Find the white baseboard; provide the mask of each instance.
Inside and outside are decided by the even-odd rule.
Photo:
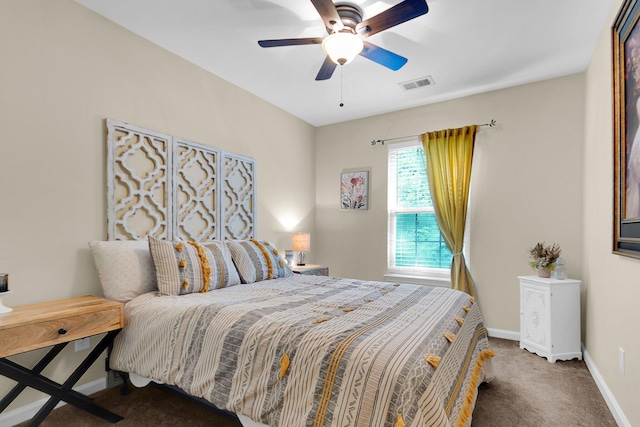
[[[607,405],[609,408],[618,426],[625,427],[631,427],[631,423],[627,419],[618,403],[599,372],[594,363],[587,350],[582,345],[583,359],[587,367]]]
[[[491,337],[510,340],[515,341],[520,341],[520,333],[518,332],[491,328],[487,328],[488,335]]]
[[[38,401],[34,402],[4,413],[0,414],[0,426],[13,426],[30,419],[35,416],[39,409],[47,402],[48,398],[45,398]],[[74,388],[74,390],[86,395],[89,395],[105,389],[106,387],[106,378],[101,378]],[[65,402],[61,402],[55,407],[57,408],[66,404]]]

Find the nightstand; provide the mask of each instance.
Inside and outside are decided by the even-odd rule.
[[[300,266],[296,265],[291,268],[294,273],[306,275],[310,275],[329,276],[329,270],[328,266],[308,264]]]
[[[84,296],[42,303],[14,307],[12,312],[0,315],[0,374],[19,383],[0,401],[0,414],[28,386],[51,396],[28,425],[38,425],[61,400],[113,423],[120,421],[122,417],[96,405],[87,397],[73,390],[73,386],[113,341],[123,326],[123,304],[118,302],[92,296]],[[98,344],[63,384],[56,383],[40,374],[45,368],[63,349],[70,341],[103,333],[107,333]],[[53,346],[45,356],[31,369],[18,365],[6,357],[49,346]]]
[[[580,332],[580,281],[569,279],[560,280],[553,278],[540,278],[536,276],[520,276],[521,305],[520,310],[520,347],[545,358],[550,362],[558,360],[582,359]]]

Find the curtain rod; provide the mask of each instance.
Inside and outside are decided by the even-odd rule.
[[[411,135],[407,136],[393,138],[383,139],[372,140],[371,143],[372,146],[376,145],[377,143],[381,143],[381,145],[385,145],[385,142],[398,140],[411,138],[415,138],[420,136],[422,135]],[[477,125],[479,127],[487,126],[490,127],[495,127],[497,122],[493,119],[488,123]]]

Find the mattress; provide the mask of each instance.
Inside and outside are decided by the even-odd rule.
[[[132,373],[178,387],[190,395],[205,399],[218,407],[273,427],[320,426],[369,427],[470,426],[478,383],[492,379],[491,352],[479,307],[469,295],[452,289],[321,276],[294,275],[289,277],[233,286],[204,293],[170,296],[149,292],[136,297],[125,305],[125,327],[116,338],[110,359],[111,369]]]

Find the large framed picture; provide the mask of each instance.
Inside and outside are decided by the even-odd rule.
[[[622,4],[612,28],[613,50],[613,100],[614,122],[614,223],[613,252],[622,255],[640,258],[640,55],[640,26],[638,22],[640,15],[640,0],[627,0]]]
[[[342,210],[367,210],[369,206],[369,170],[363,169],[358,170],[343,170],[341,174],[341,191],[340,189],[341,207]]]

